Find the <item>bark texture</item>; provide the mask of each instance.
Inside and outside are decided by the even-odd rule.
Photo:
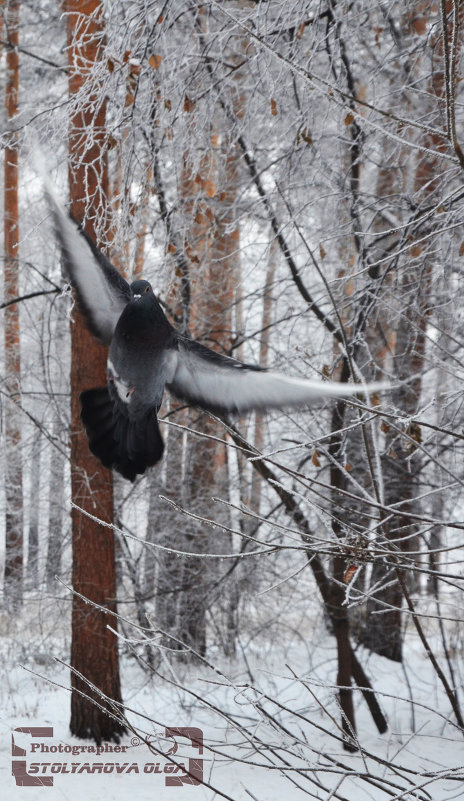
[[[72,574],[73,588],[77,594],[73,597],[71,662],[72,666],[71,731],[76,736],[96,740],[117,740],[125,728],[104,711],[114,711],[114,703],[121,703],[121,696],[117,638],[107,627],[117,628],[116,611],[116,589],[114,535],[111,529],[100,525],[73,508],[72,515],[73,567]],[[87,331],[81,313],[76,308],[72,329],[71,381],[71,431],[72,495],[73,503],[109,524],[113,518],[113,488],[111,472],[103,468],[91,453],[80,419],[79,393],[86,389],[104,384],[106,379],[106,352]],[[76,110],[71,118],[69,138],[71,211],[75,219],[84,222],[87,232],[97,241],[97,219],[105,219],[105,205],[108,189],[105,140],[105,101],[94,105],[89,97],[75,106]],[[102,6],[96,0],[67,0],[68,26],[69,91],[71,98],[81,91],[88,76],[88,69],[98,58],[104,30]]]

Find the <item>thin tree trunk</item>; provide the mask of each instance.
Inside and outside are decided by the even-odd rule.
[[[48,527],[48,535],[47,554],[45,571],[47,591],[52,592],[55,587],[55,576],[59,575],[61,570],[62,546],[64,535],[64,518],[63,514],[65,481],[65,459],[60,450],[54,450],[51,457],[50,470],[49,510]],[[54,425],[54,436],[58,437],[61,433],[60,421],[57,416]]]
[[[70,728],[73,735],[96,740],[118,740],[125,727],[107,715],[93,701],[114,712],[114,707],[102,697],[101,692],[119,704],[121,700],[117,637],[108,627],[117,628],[116,607],[115,551],[113,531],[93,521],[73,507],[73,562],[72,579],[74,590],[89,600],[90,604],[77,595],[73,596],[71,663],[73,668],[98,689],[94,690],[76,673],[72,673],[71,719]],[[79,394],[85,389],[104,384],[106,379],[106,352],[87,331],[81,313],[75,309],[72,330],[71,377],[71,477],[73,502],[106,522],[113,520],[113,489],[111,472],[103,468],[90,451],[80,420]],[[79,221],[84,221],[87,232],[96,241],[96,218],[103,219],[108,187],[105,142],[105,101],[81,101],[71,120],[69,137],[71,213]],[[103,11],[99,0],[66,0],[69,74],[69,92],[71,98],[84,86],[89,67],[99,58],[99,48],[104,34]],[[92,602],[108,609],[108,614],[91,606]]]
[[[269,253],[265,287],[264,286],[262,321],[261,323],[260,352],[259,365],[266,369],[268,365],[269,346],[270,340],[270,328],[272,320],[272,291],[277,264],[279,251],[278,245],[274,237],[271,243]],[[250,507],[259,515],[259,511],[262,479],[257,472],[253,470],[250,500]],[[264,422],[267,416],[262,412],[258,410],[255,414],[255,434],[254,443],[257,450],[262,451],[264,436]]]
[[[158,468],[151,471],[151,473],[148,477],[149,485],[149,503],[146,542],[151,544],[158,542],[162,525],[161,520],[159,494],[166,494],[166,490],[163,486],[161,478],[161,470],[159,465]],[[144,549],[143,570],[143,593],[146,600],[151,599],[155,594],[156,578],[159,553],[155,547],[148,547]]]
[[[34,431],[34,438],[30,463],[29,517],[28,534],[27,559],[27,573],[28,583],[31,588],[38,587],[39,536],[40,502],[41,498],[40,489],[40,478],[41,472],[40,468],[41,458],[41,435],[39,430]]]
[[[251,561],[244,559],[234,572],[234,580],[230,584],[230,591],[226,600],[227,604],[225,650],[227,656],[235,654],[235,645],[239,632],[239,611],[241,596],[241,586],[251,587],[255,581],[256,571]],[[269,346],[271,330],[273,301],[272,292],[280,251],[277,241],[273,238],[269,247],[267,269],[264,289],[259,356],[259,365],[265,369],[268,365]],[[238,463],[240,494],[246,504],[259,515],[261,494],[263,480],[258,471],[252,469],[250,478],[246,457],[239,449],[236,455]],[[259,453],[263,449],[266,414],[256,410],[254,422],[254,446]],[[235,296],[236,332],[239,337],[243,334],[241,288],[237,287]],[[239,522],[242,532],[247,535],[252,534],[256,522],[247,517],[241,517]],[[248,428],[248,415],[239,420],[240,429],[246,438]],[[243,361],[247,361],[241,345],[233,353]],[[249,546],[244,542],[244,551]]]
[[[4,421],[5,497],[6,502],[4,592],[6,607],[13,611],[22,604],[23,560],[23,499],[22,450],[19,406],[21,395],[20,334],[19,304],[13,304],[5,308],[4,338],[6,389],[12,400],[8,405]],[[4,165],[4,249],[5,255],[4,278],[4,298],[5,302],[19,295],[19,250],[18,165],[17,134],[11,132],[5,150]],[[19,66],[19,0],[10,0],[6,9],[10,46],[6,54],[6,77],[5,100],[8,121],[12,125],[18,110]]]
[[[182,558],[170,552],[161,550],[157,553],[145,558],[157,561],[156,586],[156,618],[160,628],[182,639],[182,628],[178,613],[179,601],[182,591]],[[178,501],[182,496],[184,477],[183,455],[184,451],[184,437],[181,429],[170,427],[167,431],[165,456],[166,484],[166,496]],[[159,503],[155,498],[151,498],[151,504],[156,505],[156,515],[148,533],[150,541],[156,540],[163,546],[185,551],[185,540],[183,524],[171,508],[160,509]],[[181,411],[174,418],[174,422],[181,424],[185,417]],[[170,638],[166,638],[164,644],[175,649],[178,647]],[[177,410],[178,403],[170,398],[170,412]]]
[[[145,242],[147,231],[149,211],[149,204],[153,180],[153,175],[151,167],[148,167],[146,176],[144,182],[143,189],[139,200],[138,209],[139,218],[136,236],[134,260],[133,273],[134,279],[141,278],[143,274],[144,263],[145,259]]]
[[[338,665],[337,682],[339,688],[339,697],[342,714],[342,727],[347,736],[344,742],[344,748],[349,751],[356,750],[351,735],[356,732],[354,708],[352,696],[352,667],[349,618],[347,609],[345,605],[344,575],[346,568],[345,558],[337,555],[333,560],[333,577],[330,585],[328,609],[336,640]],[[330,468],[330,482],[335,509],[335,514],[332,520],[332,526],[334,533],[337,537],[343,536],[343,529],[339,519],[338,500],[337,490],[346,490],[346,476],[342,467],[343,447],[343,438],[338,432],[343,428],[346,405],[343,400],[335,403],[332,418],[331,429],[333,433],[330,440],[329,449],[332,458]],[[341,380],[347,382],[349,375],[348,363],[346,357],[343,361]]]

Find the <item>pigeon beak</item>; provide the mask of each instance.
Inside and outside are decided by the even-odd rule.
[[[135,299],[139,299],[141,298],[141,294],[134,294],[133,297]]]

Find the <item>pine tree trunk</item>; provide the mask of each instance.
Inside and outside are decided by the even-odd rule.
[[[83,738],[93,738],[96,742],[118,739],[125,727],[104,713],[104,709],[115,710],[102,694],[119,704],[121,700],[117,637],[107,627],[117,628],[116,607],[115,551],[113,532],[73,508],[72,515],[73,564],[72,581],[75,594],[73,598],[71,664],[86,680],[72,672],[71,733]],[[71,477],[73,503],[106,522],[111,523],[113,518],[113,488],[111,472],[103,468],[90,451],[80,419],[79,393],[86,389],[106,382],[106,352],[89,333],[79,310],[75,309],[72,330],[71,375]],[[107,192],[107,176],[105,142],[105,103],[93,104],[90,97],[87,105],[81,100],[71,119],[69,138],[71,212],[76,220],[84,222],[87,231],[96,242],[96,219],[103,219]],[[85,84],[87,70],[99,57],[99,47],[104,33],[102,8],[98,0],[67,0],[69,82],[71,99]],[[107,613],[93,607],[92,602],[106,609]]]
[[[7,406],[4,422],[5,496],[6,505],[5,526],[5,550],[4,587],[5,605],[13,612],[22,604],[23,560],[23,494],[21,424],[19,404],[21,400],[20,326],[18,303],[6,307],[4,314],[4,342],[6,389],[11,399]],[[4,301],[18,296],[19,250],[18,165],[17,134],[10,133],[4,157],[4,250],[5,254],[4,277]],[[8,120],[11,124],[18,110],[19,68],[19,0],[10,0],[6,10],[10,45],[6,55],[6,78],[5,101]]]

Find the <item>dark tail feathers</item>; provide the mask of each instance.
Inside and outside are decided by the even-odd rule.
[[[88,436],[90,451],[108,468],[113,468],[128,480],[133,481],[137,474],[143,474],[147,468],[157,463],[163,456],[164,444],[160,433],[155,408],[138,419],[129,419],[122,403],[117,403],[111,398],[107,386],[84,391],[80,397],[82,407],[81,418]]]

